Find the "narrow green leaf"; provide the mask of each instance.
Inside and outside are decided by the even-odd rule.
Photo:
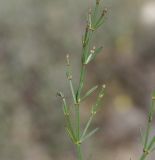
[[[96,29],[100,27],[103,23],[105,20],[105,16],[107,12],[107,9],[105,8],[102,13],[98,20],[97,21],[95,25],[95,27]]]
[[[58,96],[61,98],[62,98],[63,106],[63,111],[64,115],[68,113],[69,112],[69,108],[68,108],[64,94],[62,92],[58,92],[57,95]]]
[[[97,128],[95,129],[90,132],[80,140],[82,142],[89,138],[90,137],[97,132],[99,128]]]
[[[70,114],[66,114],[65,117],[66,121],[66,125],[68,129],[69,129],[71,134],[73,135],[71,136],[75,139],[73,140],[76,140],[76,138],[72,125]]]
[[[107,86],[103,85],[100,92],[99,92],[96,102],[92,107],[92,112],[91,110],[92,114],[96,114],[96,113],[99,109],[101,105],[101,102],[104,96],[105,92],[105,87]]]
[[[87,91],[85,95],[81,98],[81,102],[83,100],[92,94],[98,87],[97,85],[91,88],[91,89]]]
[[[92,52],[91,55],[90,53],[87,59],[86,58],[85,64],[88,64],[91,60],[93,56]]]
[[[102,22],[104,17],[100,16],[95,25],[96,30],[97,29],[99,24],[101,23],[101,20]]]
[[[89,34],[89,24],[87,24],[84,36],[83,37],[83,48],[87,45]]]
[[[102,19],[98,24],[97,23],[95,27],[98,28],[105,22],[105,19]]]
[[[90,53],[87,59],[86,60],[85,64],[87,64],[91,62],[91,61],[95,59],[98,54],[102,52],[100,51],[104,48],[102,47],[100,47],[96,49],[95,48],[94,53]]]
[[[99,2],[97,2],[94,10],[92,18],[93,26],[94,27],[96,22],[96,18],[98,14],[99,4]]]
[[[74,102],[75,104],[76,102],[76,98],[74,89],[73,85],[72,80],[69,80],[69,83],[72,95]]]
[[[83,54],[85,54],[85,60],[88,58],[91,44],[92,39],[93,35],[93,31],[89,29],[87,38],[85,46],[83,49]]]
[[[79,101],[83,87],[84,83],[85,71],[86,73],[85,65],[83,65],[81,70],[80,73],[80,80],[78,88],[76,92],[76,102],[80,102]]]
[[[66,128],[66,132],[68,136],[72,141],[74,143],[76,143],[76,139],[74,139],[73,135],[72,135],[70,130],[66,127],[65,130]]]
[[[96,55],[100,53],[103,48],[102,46],[96,49],[93,57],[92,56],[93,60],[96,56]]]
[[[94,116],[94,115],[91,114],[91,115],[87,123],[81,136],[81,139],[85,136],[90,125]]]
[[[89,11],[88,18],[89,28],[92,28],[92,19],[91,8]]]
[[[148,146],[148,150],[150,150],[153,146],[155,143],[155,135],[151,140],[149,145]]]

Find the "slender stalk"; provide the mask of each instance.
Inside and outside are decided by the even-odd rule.
[[[151,130],[151,125],[153,117],[154,111],[154,101],[152,97],[152,103],[149,110],[148,117],[147,127],[146,130],[144,143],[143,152],[139,160],[145,160],[147,158],[151,151],[155,141],[154,138],[154,136],[150,142],[149,139],[149,138]]]
[[[152,115],[149,115],[147,126],[145,138],[144,146],[144,150],[146,150],[148,142],[149,134],[151,129],[151,125],[152,119],[151,121],[152,117],[149,117]]]
[[[89,53],[90,50],[91,44],[91,39],[92,41],[94,30],[93,32],[92,28],[89,28],[89,40],[87,45],[85,49],[84,50],[86,53],[87,58]]]
[[[76,102],[75,92],[74,89],[72,79],[72,73],[71,69],[70,62],[69,54],[66,55],[66,59],[67,65],[66,63],[67,67],[67,73],[66,71],[67,78],[69,82],[71,92],[73,99],[75,105]]]
[[[91,114],[91,116],[90,116],[85,128],[81,137],[82,139],[86,134],[88,129],[93,119],[94,115],[95,114]]]
[[[141,160],[145,160],[145,159],[147,155],[148,154],[143,153],[140,159]]]
[[[82,155],[81,148],[81,144],[79,144],[75,145],[77,146],[77,150],[78,160],[83,160]]]
[[[82,64],[80,73],[80,77],[79,86],[77,92],[77,100],[76,98],[77,103],[80,103],[80,99],[82,90],[84,85],[84,81],[85,73],[86,68],[84,64]]]
[[[79,143],[80,139],[80,111],[79,107],[80,107],[78,103],[76,106],[76,125],[77,123],[76,127],[77,139],[77,143]]]
[[[71,135],[75,143],[76,139],[76,136],[73,129],[71,121],[69,114],[66,114],[65,116],[68,129],[70,129]]]
[[[74,89],[73,84],[71,79],[70,78],[69,82],[72,95],[74,102],[75,104],[76,102],[75,92]]]
[[[71,119],[69,107],[67,105],[63,95],[60,92],[58,96],[62,97],[64,105],[63,107],[64,111],[64,114],[66,121],[67,126],[66,129],[68,135],[76,147],[77,151],[77,159],[79,160],[83,160],[81,146],[83,141],[88,138],[92,135],[98,130],[96,129],[95,129],[86,135],[88,129],[90,125],[95,114],[95,112],[92,112],[91,114],[81,137],[81,125],[80,108],[81,100],[83,100],[98,88],[96,86],[94,87],[86,93],[83,99],[81,97],[83,96],[81,96],[84,86],[86,70],[86,64],[87,64],[94,59],[95,59],[96,53],[100,53],[101,49],[97,50],[94,46],[92,50],[91,48],[91,44],[93,36],[95,30],[99,28],[100,27],[95,27],[97,22],[102,16],[98,16],[100,0],[96,0],[96,4],[95,8],[92,14],[91,9],[89,11],[87,24],[85,32],[83,37],[82,38],[82,48],[81,65],[79,83],[76,92],[75,92],[72,80],[72,74],[70,64],[69,55],[66,56],[67,64],[67,73],[66,71],[67,78],[69,82],[70,89],[72,96],[74,104],[75,117],[75,128],[73,128]],[[99,101],[98,99],[97,101],[97,105],[95,105],[95,107],[93,111],[98,107]],[[98,98],[101,99],[101,98],[102,97]]]
[[[80,139],[80,131],[81,133],[80,128],[80,98],[84,83],[85,71],[85,65],[82,65],[81,74],[80,72],[80,77],[79,86],[77,92],[77,97],[75,106],[76,108],[76,120],[77,126],[76,124],[77,130],[77,143],[76,147],[77,147],[78,160],[82,160],[81,144]]]

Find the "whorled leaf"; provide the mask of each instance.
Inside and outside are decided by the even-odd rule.
[[[85,93],[85,95],[81,98],[81,102],[82,101],[88,97],[93,93],[94,93],[94,92],[98,87],[98,85],[97,85],[93,87]]]

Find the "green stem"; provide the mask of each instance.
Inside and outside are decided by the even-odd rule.
[[[76,127],[77,139],[78,143],[77,141],[78,144],[80,140],[80,115],[79,104],[78,104],[74,107],[76,107]]]
[[[83,87],[85,72],[85,65],[82,64],[81,72],[80,73],[80,77],[79,86],[77,92],[76,102],[75,106],[76,116],[76,122],[77,138],[77,148],[78,160],[82,160],[81,144],[80,143],[80,107],[79,109],[80,105],[80,100],[81,94]]]
[[[82,66],[80,74],[80,78],[79,85],[77,93],[77,103],[79,103],[81,94],[83,88],[84,82],[85,73],[85,69],[86,69],[84,64],[82,64]]]
[[[146,131],[144,144],[143,153],[140,158],[139,160],[145,160],[149,154],[150,152],[150,150],[152,146],[153,141],[149,143],[148,140],[149,142],[149,137],[151,129],[151,124],[153,116],[154,110],[154,103],[152,100],[151,108],[150,106],[148,117],[147,127]]]
[[[81,148],[81,144],[77,144],[77,150],[78,160],[82,160],[83,159],[82,156]]]
[[[143,153],[140,159],[141,160],[145,160],[145,159],[147,156],[147,154]]]
[[[67,53],[66,57],[67,67],[67,73],[66,71],[67,78],[69,82],[71,92],[73,99],[74,103],[76,103],[75,91],[74,90],[72,79],[72,73],[70,63],[69,55]]]
[[[74,89],[73,84],[71,79],[70,78],[69,82],[72,95],[74,103],[76,103],[76,99]]]
[[[91,45],[91,39],[92,41],[94,31],[89,29],[89,40],[85,50],[86,52],[86,56],[87,58],[89,54],[91,47],[90,49]]]
[[[93,22],[93,28],[96,21],[96,17],[98,13],[99,4],[100,3],[96,4],[94,11],[94,13],[92,18]]]
[[[148,148],[147,147],[149,134],[151,129],[151,121],[149,117],[148,122],[146,132],[145,138],[144,149]],[[149,114],[149,116],[150,116],[150,115]]]
[[[148,119],[146,132],[145,136],[144,149],[145,150],[146,150],[148,146],[148,142],[149,136],[151,129],[151,125],[153,114],[153,110],[154,106],[152,102],[150,109],[149,110]]]
[[[70,112],[65,102],[64,103],[64,111],[66,119],[67,127],[67,131],[77,149],[78,160],[82,160],[83,158],[82,159],[81,142],[81,134],[80,113],[81,94],[84,86],[84,81],[86,70],[86,62],[91,54],[91,42],[93,37],[94,31],[98,28],[94,28],[95,23],[98,18],[97,19],[99,8],[99,1],[101,0],[96,0],[96,6],[92,17],[91,11],[90,10],[88,17],[88,22],[87,24],[85,33],[82,39],[82,56],[81,58],[82,62],[81,66],[79,82],[76,92],[75,92],[72,81],[72,74],[71,70],[70,65],[69,55],[66,56],[67,60],[67,70],[66,74],[69,81],[70,88],[74,103],[75,119],[75,131],[74,129],[71,122]],[[94,115],[94,113],[93,113],[87,123],[83,133],[82,136],[86,136],[85,135],[90,125]],[[63,96],[59,95],[62,97],[65,97]],[[93,133],[92,131],[91,135]]]

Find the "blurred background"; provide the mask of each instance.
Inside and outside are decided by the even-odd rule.
[[[61,102],[56,96],[57,91],[62,90],[68,99],[70,95],[69,88],[65,75],[65,54],[70,53],[73,72],[74,85],[77,85],[79,74],[79,70],[81,50],[81,37],[84,31],[88,8],[94,5],[95,0],[62,0],[0,0],[0,159],[7,160],[75,160],[76,154],[75,150],[65,133]],[[91,158],[95,160],[130,160],[128,159],[137,160],[142,151],[142,147],[140,137],[140,128],[145,130],[146,116],[151,99],[151,94],[155,86],[155,0],[103,0],[103,7],[108,7],[108,12],[107,19],[104,25],[96,34],[94,42],[97,46],[104,45],[103,53],[99,55],[95,61],[88,66],[86,85],[85,90],[97,84],[107,84],[107,89],[103,104],[102,109],[93,122],[93,126],[97,126],[101,128],[95,135],[84,144],[84,153],[85,159]],[[92,104],[95,99],[95,95],[86,101],[81,108],[82,119],[82,123],[85,124]],[[153,130],[155,134],[155,123]],[[152,154],[152,160],[155,155]]]

